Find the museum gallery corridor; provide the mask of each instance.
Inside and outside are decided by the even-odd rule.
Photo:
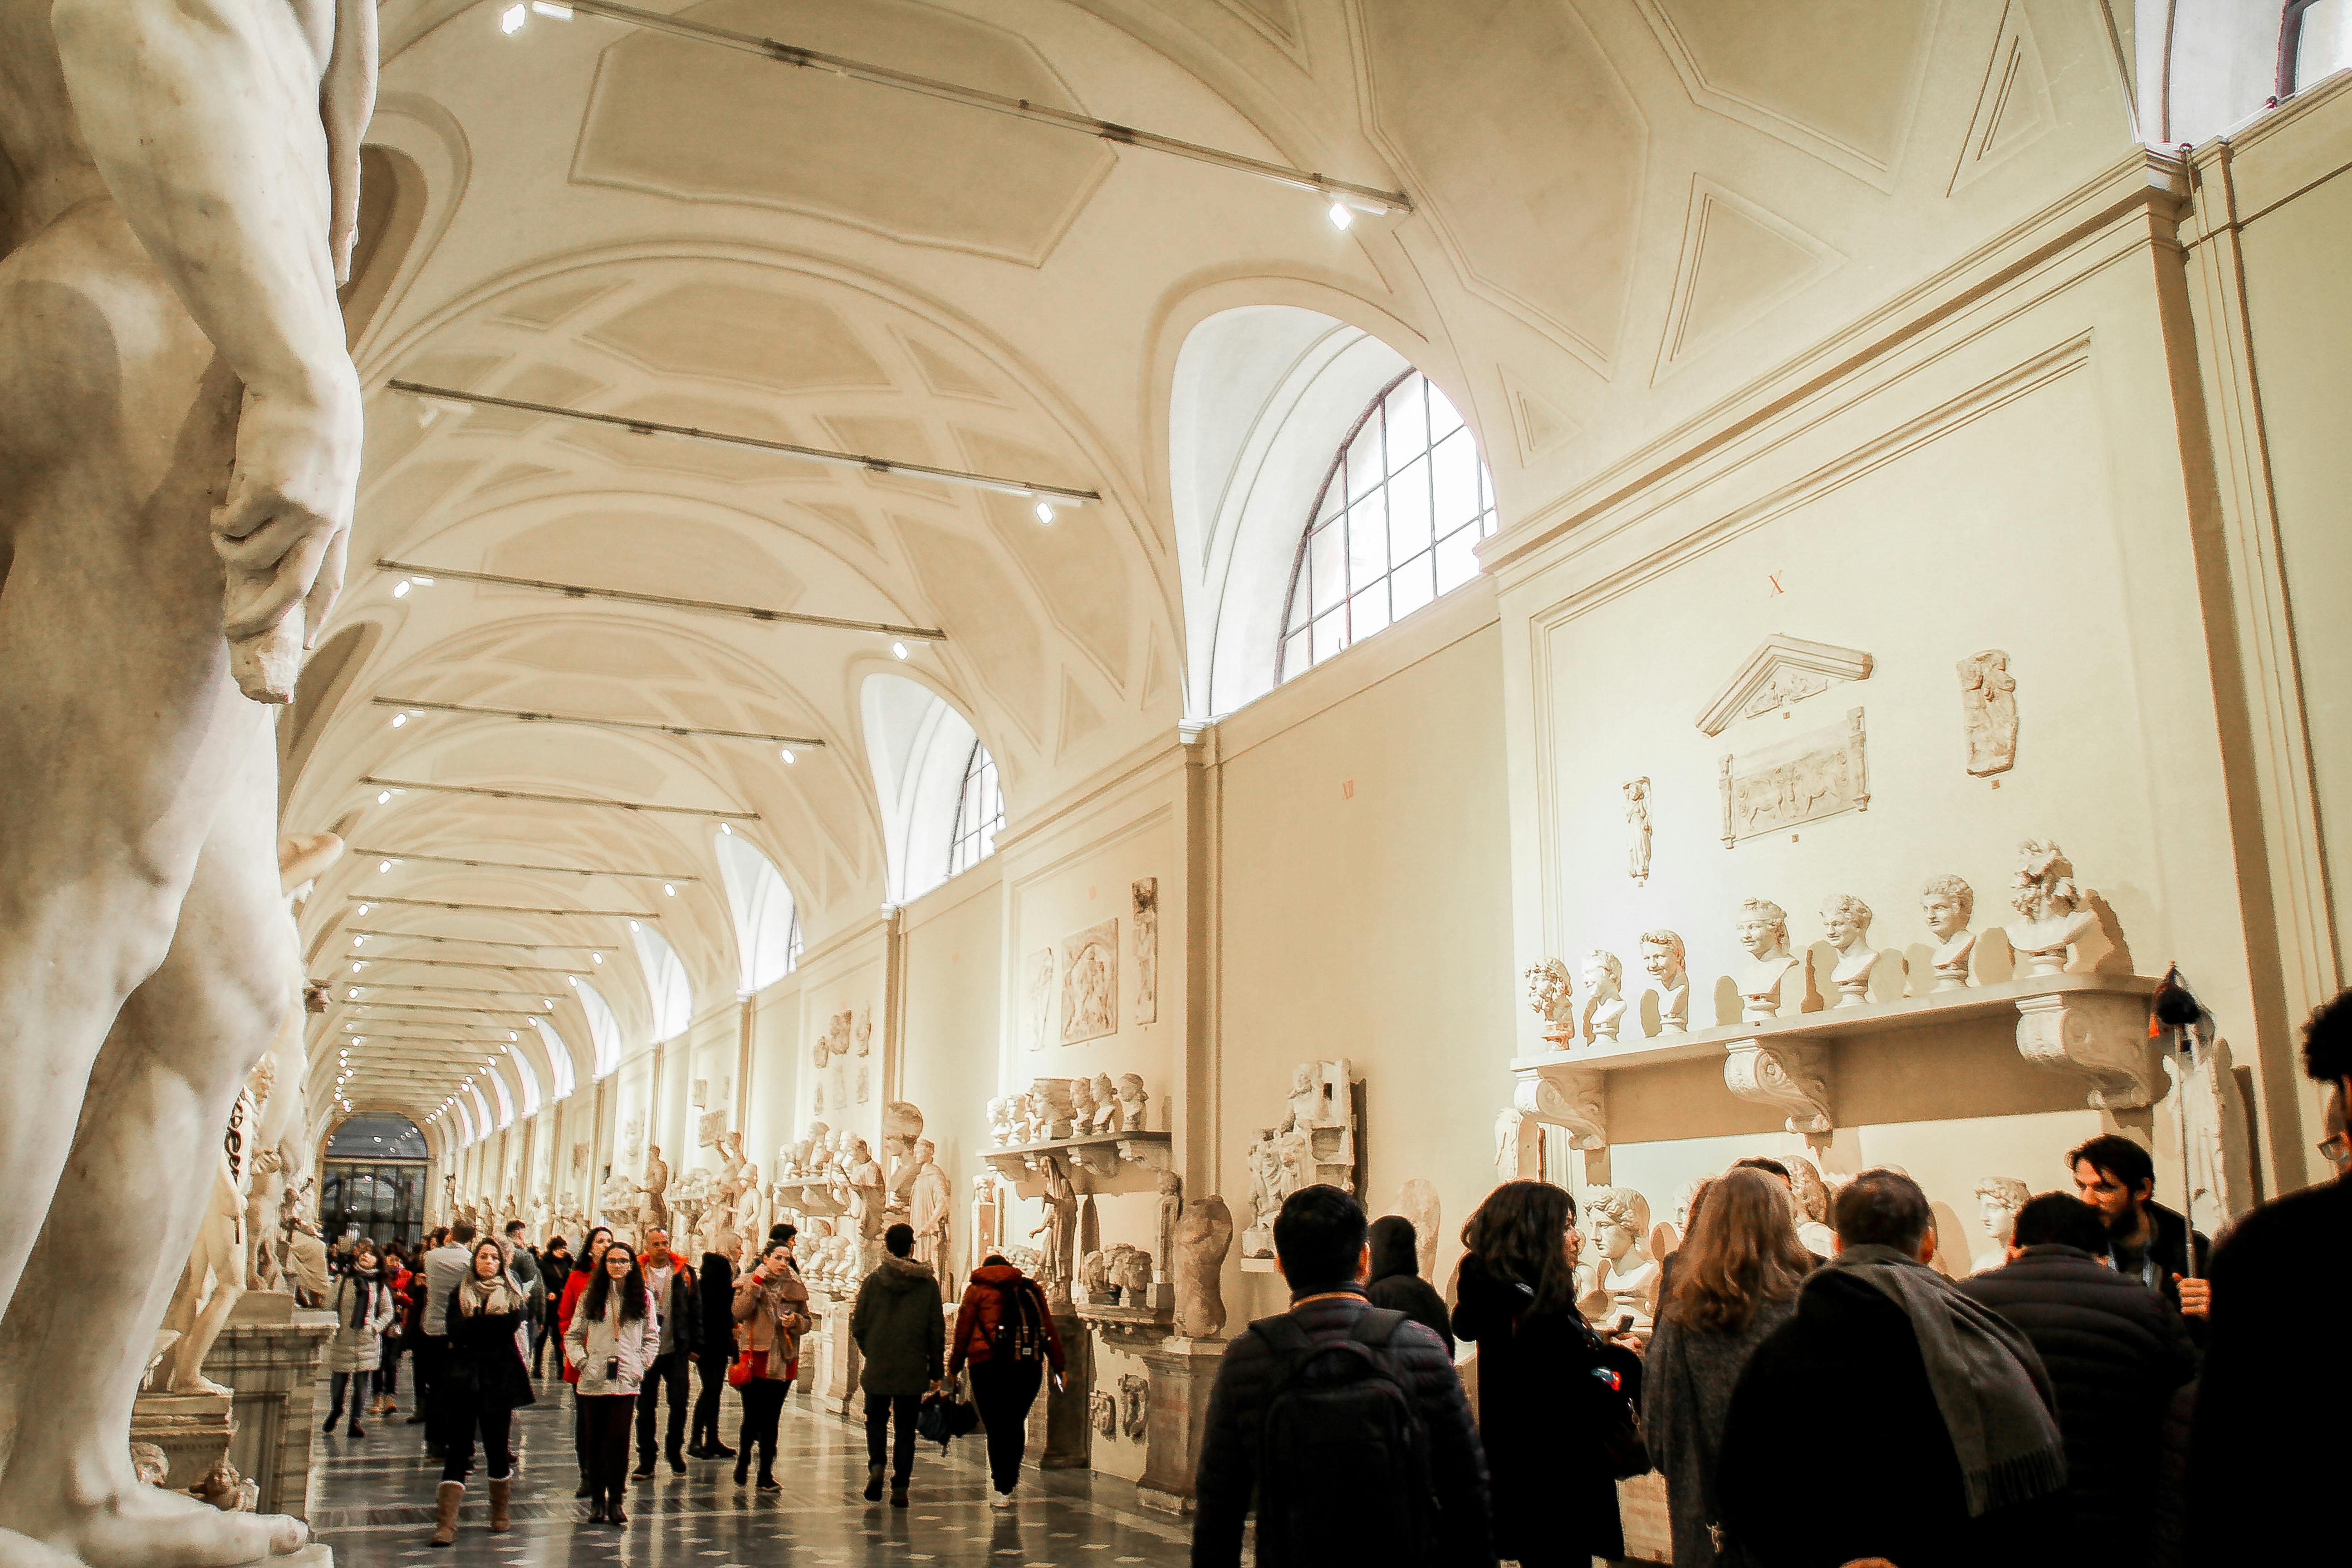
[[[448,1568],[616,1563],[631,1568],[741,1568],[770,1563],[1003,1563],[1008,1568],[1107,1568],[1112,1563],[1171,1568],[1187,1561],[1189,1535],[1181,1521],[1144,1510],[1131,1484],[1081,1470],[1024,1474],[1015,1511],[992,1513],[980,1438],[961,1439],[942,1460],[936,1444],[919,1448],[908,1510],[863,1503],[863,1428],[795,1398],[785,1406],[776,1470],[785,1490],[769,1495],[732,1485],[732,1461],[689,1461],[689,1474],[631,1483],[625,1528],[588,1524],[576,1486],[568,1393],[551,1379],[538,1384],[539,1404],[517,1413],[514,1429],[519,1460],[509,1533],[493,1536],[487,1528],[487,1492],[478,1466],[453,1550],[429,1548],[439,1461],[425,1458],[419,1427],[405,1424],[409,1409],[370,1423],[366,1438],[316,1438],[310,1517],[318,1538],[334,1550],[338,1568],[387,1568],[428,1557]],[[738,1409],[730,1400],[729,1436]]]

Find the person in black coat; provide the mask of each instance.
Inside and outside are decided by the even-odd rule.
[[[733,1308],[734,1269],[727,1257],[707,1250],[702,1256],[697,1295],[702,1320],[695,1357],[700,1378],[687,1454],[693,1458],[735,1458],[735,1450],[725,1445],[720,1434],[720,1415],[728,1372],[735,1354]]]
[[[551,1338],[556,1342],[560,1371],[562,1331],[557,1321],[557,1306],[564,1293],[575,1262],[563,1237],[552,1237],[538,1260],[544,1289],[544,1302],[533,1342],[532,1376],[536,1378],[543,1375],[545,1348]]]
[[[1416,1229],[1409,1218],[1389,1215],[1372,1222],[1369,1231],[1371,1258],[1368,1296],[1373,1306],[1403,1312],[1441,1337],[1450,1358],[1454,1352],[1454,1339],[1445,1301],[1432,1285],[1420,1277]]]
[[[1588,1558],[1625,1555],[1614,1477],[1603,1446],[1612,1414],[1608,1401],[1640,1403],[1640,1360],[1632,1349],[1597,1338],[1579,1313],[1573,1261],[1583,1242],[1574,1226],[1575,1202],[1564,1189],[1544,1183],[1518,1180],[1496,1188],[1465,1226],[1453,1325],[1456,1337],[1478,1344],[1479,1429],[1492,1471],[1496,1552],[1529,1568],[1585,1568]],[[1601,1373],[1612,1374],[1618,1387],[1609,1391]]]
[[[2196,1374],[2196,1356],[2179,1312],[2137,1280],[2118,1274],[2104,1261],[2109,1237],[2097,1212],[2071,1194],[2053,1192],[2034,1197],[2019,1211],[2006,1266],[1958,1283],[1958,1290],[1995,1310],[2022,1331],[2041,1356],[2054,1389],[2069,1471],[2065,1500],[2068,1558],[2085,1568],[2098,1563],[2137,1568],[2147,1561],[2160,1470],[2160,1438],[2173,1393]]]
[[[502,1533],[509,1529],[512,1456],[510,1442],[511,1412],[536,1400],[518,1335],[527,1319],[527,1299],[508,1272],[504,1252],[498,1242],[485,1238],[473,1247],[468,1274],[451,1290],[446,1304],[447,1352],[435,1384],[446,1420],[445,1461],[436,1495],[436,1546],[452,1544],[465,1482],[473,1465],[475,1436],[479,1434],[489,1475],[490,1531]]]

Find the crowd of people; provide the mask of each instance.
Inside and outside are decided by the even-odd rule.
[[[1916,1182],[1892,1168],[1862,1171],[1833,1195],[1832,1254],[1818,1258],[1798,1239],[1787,1168],[1767,1158],[1743,1160],[1703,1187],[1664,1270],[1653,1334],[1597,1331],[1579,1310],[1576,1263],[1583,1246],[1571,1194],[1540,1181],[1499,1185],[1467,1221],[1452,1310],[1419,1274],[1409,1220],[1369,1221],[1353,1195],[1322,1185],[1292,1194],[1273,1226],[1276,1262],[1293,1297],[1288,1312],[1251,1324],[1227,1349],[1209,1404],[1199,1467],[1192,1560],[1197,1568],[1238,1565],[1252,1514],[1259,1568],[1370,1555],[1451,1564],[1571,1568],[1625,1555],[1619,1481],[1662,1472],[1675,1568],[2155,1568],[2304,1560],[2320,1538],[2335,1462],[2325,1423],[2352,1403],[2352,1374],[2328,1321],[2352,1297],[2352,1179],[2305,1188],[2244,1215],[2212,1245],[2154,1196],[2156,1171],[2142,1144],[2106,1134],[2065,1153],[2070,1184],[2024,1203],[2001,1264],[1958,1279],[1939,1270],[1933,1210]],[[2325,1156],[2352,1173],[2352,991],[2306,1025],[2304,1067],[2330,1097]],[[1476,1347],[1468,1385],[1449,1350],[1455,1339]]]

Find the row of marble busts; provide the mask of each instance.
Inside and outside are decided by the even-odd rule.
[[[2032,839],[2021,845],[2011,881],[2011,903],[2021,918],[2003,928],[2010,945],[2031,976],[2055,974],[2065,969],[2074,945],[2098,919],[2073,879],[2073,867],[2054,843]],[[1526,971],[1529,1007],[1544,1021],[1546,1037],[1564,1044],[1578,1038],[1599,1047],[1616,1045],[1629,1004],[1622,989],[1622,963],[1612,952],[1597,948],[1585,954],[1581,976],[1587,998],[1580,1010],[1574,1003],[1575,980],[1563,962],[1552,958]],[[1735,937],[1748,961],[1733,978],[1740,992],[1743,1021],[1755,1024],[1793,1012],[1803,1005],[1806,958],[1790,945],[1788,914],[1778,903],[1762,898],[1743,900],[1735,916]],[[1979,933],[1972,929],[1975,892],[1959,875],[1930,878],[1919,894],[1923,921],[1937,942],[1931,956],[1935,992],[1958,991],[1971,985],[1971,960]],[[1820,909],[1824,939],[1837,956],[1822,991],[1834,989],[1839,1008],[1869,1003],[1874,971],[1884,956],[1868,941],[1874,913],[1860,898],[1842,893],[1826,899]],[[1683,938],[1672,929],[1657,929],[1640,937],[1643,967],[1658,983],[1660,1036],[1687,1033],[1691,983]]]

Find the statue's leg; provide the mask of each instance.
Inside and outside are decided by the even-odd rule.
[[[271,714],[236,691],[219,625],[220,568],[207,535],[208,510],[226,486],[240,390],[106,202],[78,209],[0,261],[0,1190],[27,1220],[42,1215],[66,1158],[91,1067],[123,1000],[164,958],[182,899],[226,787],[256,741],[268,744]],[[37,1226],[0,1226],[0,1302],[13,1301]],[[203,1189],[194,1170],[172,1181]]]
[[[128,1459],[130,1423],[144,1358],[125,1349],[149,1343],[217,1195],[211,1175],[237,1093],[289,1008],[299,1006],[299,954],[278,886],[274,849],[274,763],[266,733],[257,737],[197,865],[168,958],[126,1003],[94,1068],[66,1173],[56,1187],[21,1294],[0,1328],[0,1408],[31,1413],[0,1477],[0,1525],[67,1550],[94,1568],[187,1568],[242,1563],[303,1544],[308,1527],[285,1517],[227,1513],[139,1482]],[[216,1269],[239,1267],[233,1249],[209,1260]],[[224,1281],[224,1297],[234,1295],[242,1275]]]

